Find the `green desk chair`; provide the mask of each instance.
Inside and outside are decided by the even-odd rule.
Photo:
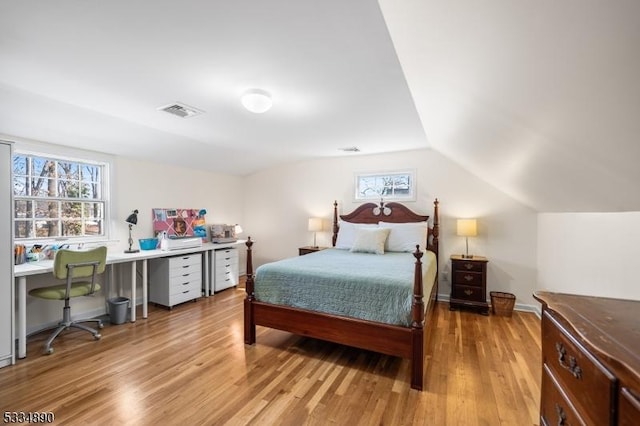
[[[71,327],[78,328],[92,333],[95,340],[101,339],[101,335],[98,331],[79,323],[86,322],[96,322],[99,329],[103,328],[102,320],[96,319],[89,319],[72,321],[69,302],[70,298],[75,297],[92,295],[101,289],[100,284],[96,282],[97,275],[103,273],[105,269],[107,247],[100,247],[85,251],[59,250],[55,255],[53,274],[56,279],[65,280],[67,284],[33,289],[29,291],[30,296],[51,300],[64,300],[63,318],[45,343],[44,348],[44,354],[53,354],[52,342],[61,332]]]

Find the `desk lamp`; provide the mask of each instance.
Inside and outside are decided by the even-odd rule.
[[[466,254],[463,254],[461,257],[469,259],[473,258],[473,255],[469,255],[468,250],[468,237],[473,237],[477,236],[477,224],[476,219],[457,219],[457,235],[466,237]]]
[[[126,252],[124,253],[136,253],[140,251],[137,249],[132,249],[133,242],[132,235],[132,227],[133,225],[137,225],[137,220],[138,210],[136,209],[126,218],[125,222],[128,224],[129,234],[128,242],[129,244],[129,249],[124,251]]]

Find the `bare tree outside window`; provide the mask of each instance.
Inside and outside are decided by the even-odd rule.
[[[403,201],[415,200],[415,172],[411,171],[403,171],[401,172],[373,173],[363,173],[355,175],[355,200],[377,200],[381,199],[390,200],[405,200]]]
[[[104,225],[105,221],[106,201],[103,197],[103,178],[105,165],[63,160],[16,153],[13,158],[14,222],[15,239],[47,239],[67,237],[105,236]]]

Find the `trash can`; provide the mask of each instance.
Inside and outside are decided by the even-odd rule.
[[[122,324],[126,321],[129,299],[125,297],[116,297],[108,300],[109,310],[110,324]]]
[[[490,294],[492,308],[493,314],[500,316],[512,317],[512,314],[516,299],[516,296],[510,293],[501,292],[495,291],[491,291]]]

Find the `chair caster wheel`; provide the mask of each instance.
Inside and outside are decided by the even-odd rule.
[[[100,340],[101,336],[102,337],[100,333],[96,333],[98,334],[94,334],[94,339],[96,340]]]
[[[104,327],[103,323],[99,323],[98,326],[99,329],[103,329]]]
[[[49,349],[45,348],[43,352],[46,355],[51,355],[54,351],[54,349],[50,347]]]

